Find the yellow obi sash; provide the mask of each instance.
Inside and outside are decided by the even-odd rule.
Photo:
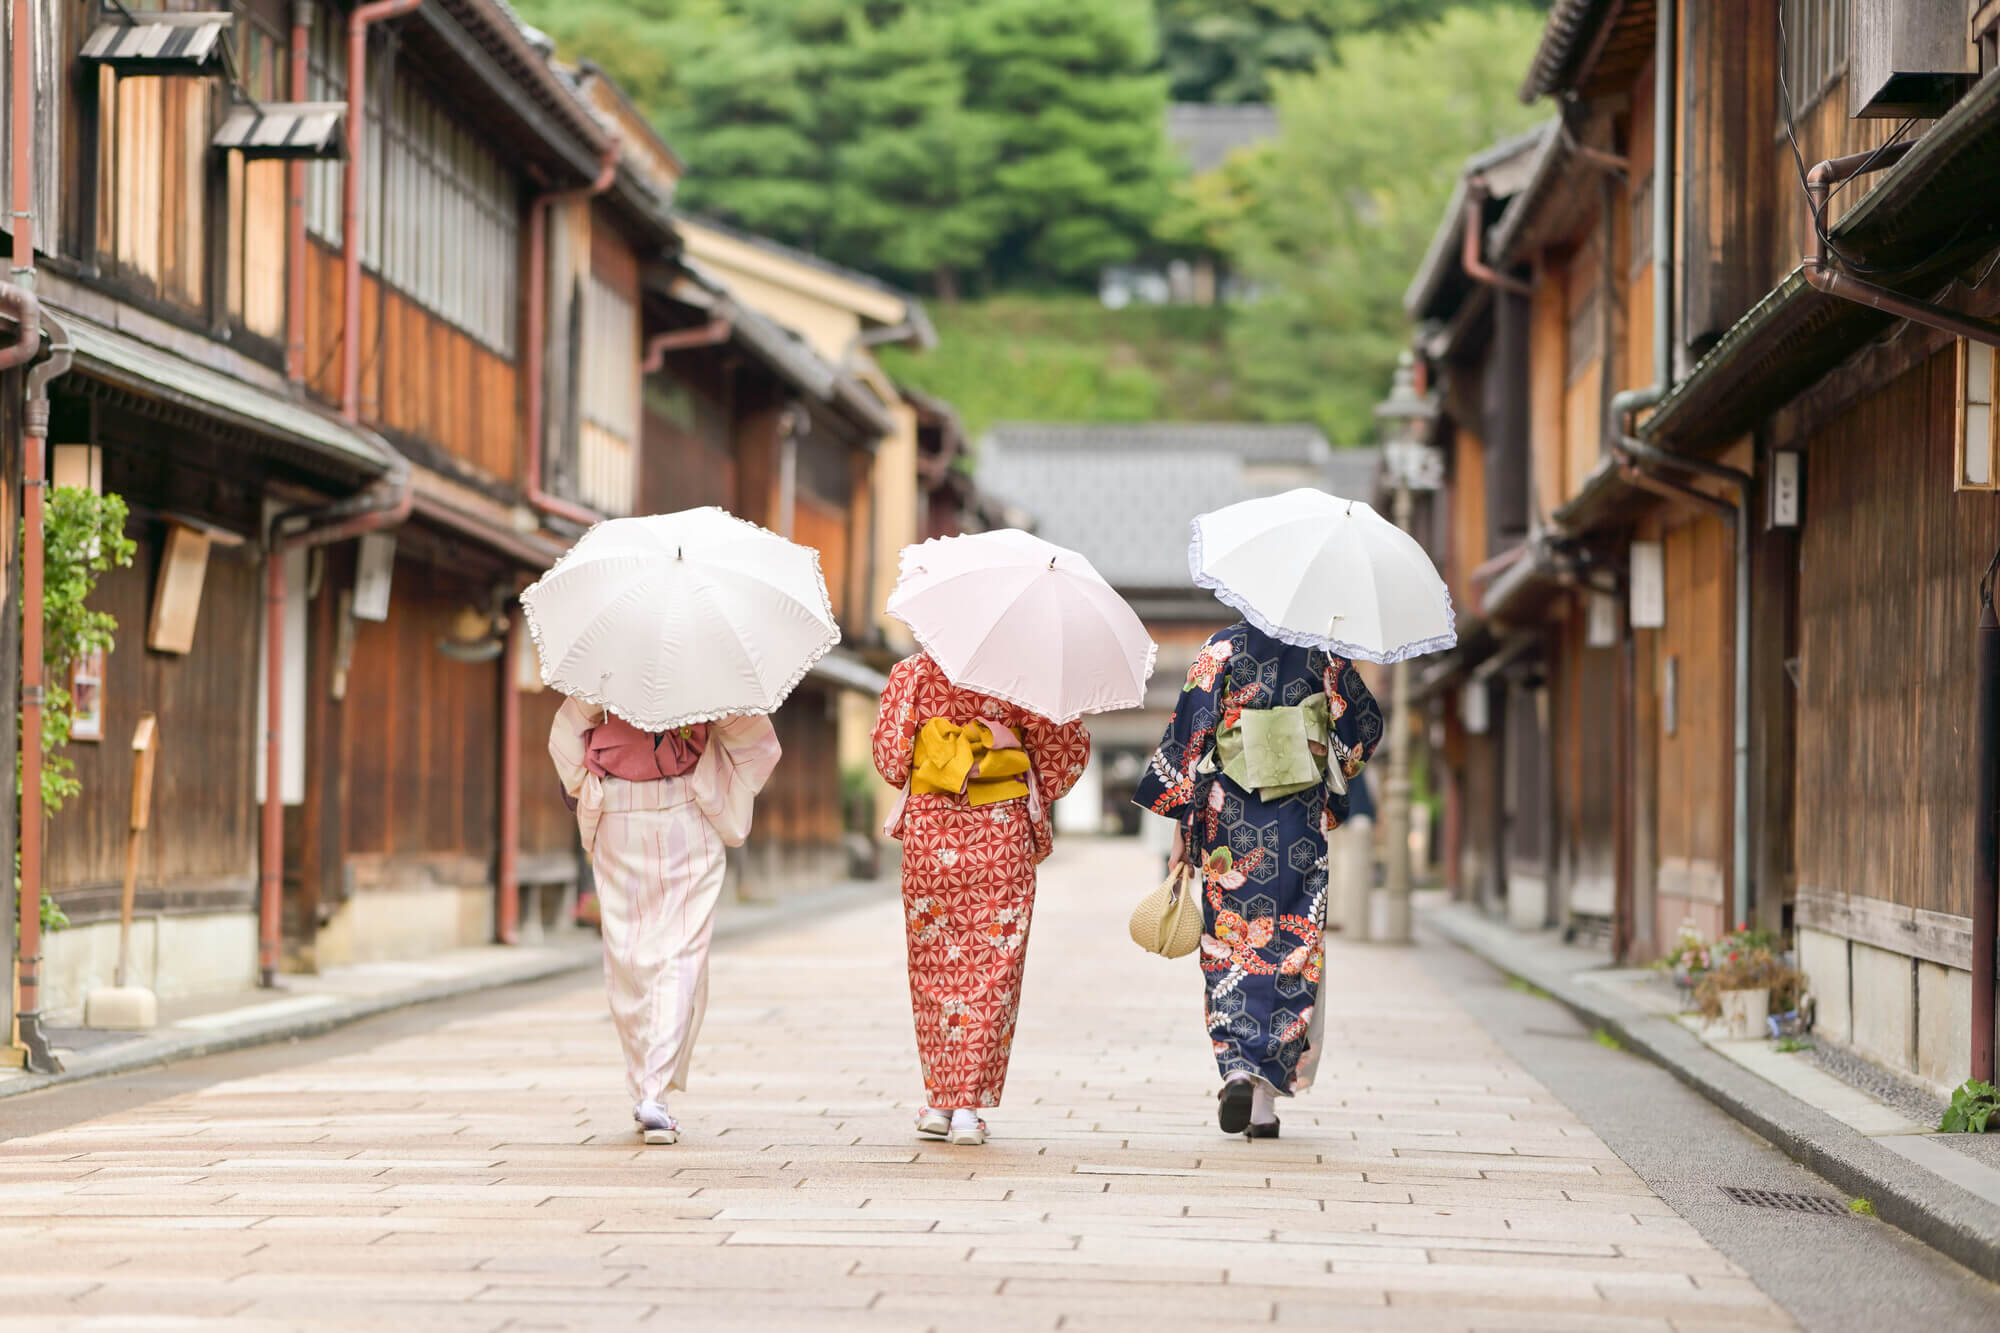
[[[909,790],[965,796],[970,805],[979,806],[1030,794],[1023,776],[1029,772],[1030,758],[1011,729],[1000,723],[974,720],[961,726],[942,716],[930,718],[919,731],[912,745],[913,765]]]
[[[1243,710],[1235,721],[1218,729],[1209,772],[1217,767],[1245,790],[1255,790],[1263,801],[1279,800],[1330,779],[1335,792],[1346,791],[1345,777],[1337,765],[1329,766],[1326,755],[1333,746],[1332,720],[1325,693],[1317,693],[1291,707]]]

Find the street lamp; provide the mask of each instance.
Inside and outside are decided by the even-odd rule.
[[[1384,466],[1393,489],[1393,520],[1406,533],[1411,529],[1414,491],[1436,491],[1442,483],[1442,454],[1428,441],[1437,410],[1434,398],[1423,392],[1418,379],[1422,371],[1407,348],[1399,358],[1390,396],[1373,409],[1382,426]],[[1408,763],[1409,709],[1409,671],[1407,661],[1393,664],[1389,721],[1389,775],[1383,791],[1387,846],[1387,912],[1380,943],[1407,944],[1411,938],[1411,786]]]

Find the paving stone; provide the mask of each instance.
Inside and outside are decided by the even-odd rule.
[[[30,1278],[7,1282],[0,1333],[149,1326],[254,1333],[324,1328],[527,1333],[572,1329],[839,1330],[1208,1330],[1223,1322],[1362,1330],[1541,1329],[1617,1333],[1786,1328],[1788,1320],[1403,955],[1333,942],[1328,957],[1328,1053],[1316,1092],[1283,1103],[1284,1139],[1246,1143],[1214,1127],[1216,1073],[1191,1003],[1194,976],[1124,946],[1127,898],[1102,886],[1148,881],[1145,853],[1128,842],[1068,843],[1046,867],[1010,1084],[981,1150],[917,1140],[910,1119],[922,1096],[906,1004],[899,906],[891,899],[720,949],[677,1147],[646,1149],[633,1138],[612,1031],[594,981],[409,1031],[357,1050],[181,1093],[0,1147],[0,1246]]]

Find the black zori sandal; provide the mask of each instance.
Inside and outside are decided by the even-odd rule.
[[[1266,1139],[1275,1139],[1280,1137],[1280,1121],[1275,1118],[1268,1122],[1251,1122],[1244,1131],[1247,1140]]]
[[[1244,1133],[1249,1126],[1254,1093],[1253,1082],[1249,1079],[1234,1079],[1227,1081],[1219,1093],[1218,1123],[1223,1132],[1232,1135]]]

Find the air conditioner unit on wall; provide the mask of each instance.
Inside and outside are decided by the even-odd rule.
[[[1951,106],[1979,77],[1968,40],[1964,4],[1942,0],[1852,0],[1848,76],[1849,116],[1859,118],[1935,117]]]

